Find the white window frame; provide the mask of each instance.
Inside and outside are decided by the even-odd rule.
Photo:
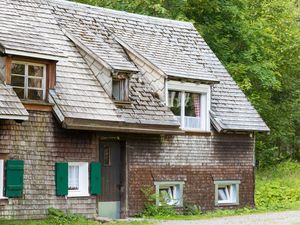
[[[220,180],[218,181],[214,181],[215,187],[215,204],[216,206],[225,205],[238,205],[239,203],[239,189],[240,181],[238,180]],[[232,193],[227,193],[229,197],[228,200],[219,200],[218,197],[218,189],[224,187],[229,186],[227,185],[231,186],[230,191]],[[236,196],[234,196],[233,190],[232,186],[236,186]]]
[[[169,91],[178,91],[182,93],[181,102],[181,113],[180,120],[181,128],[188,131],[210,131],[210,119],[209,114],[211,103],[211,89],[210,85],[192,83],[176,81],[168,81],[166,85],[167,90],[166,93],[166,103],[168,107],[168,95]],[[185,92],[192,93],[200,94],[201,98],[201,127],[198,129],[194,129],[186,127],[185,126],[185,117],[184,119],[185,111]]]
[[[16,64],[25,65],[24,84],[24,99],[28,99],[31,100],[28,97],[28,91],[29,87],[28,86],[28,82],[29,78],[31,78],[28,73],[28,67],[31,66],[38,66],[43,67],[42,87],[43,88],[29,88],[32,90],[38,90],[42,91],[43,95],[42,101],[46,99],[46,66],[45,64],[33,63],[26,62],[22,61],[17,61],[13,60],[12,63],[12,64]],[[14,75],[12,72],[11,75],[15,76]],[[18,76],[19,74],[14,74],[17,75]],[[14,87],[16,86],[11,86]]]
[[[77,190],[72,190],[68,189],[68,197],[82,197],[89,196],[89,169],[88,171],[89,163],[87,162],[68,162],[68,167],[71,166],[79,166],[79,189]],[[68,178],[69,180],[69,177]],[[69,185],[68,186],[69,188]]]
[[[4,160],[2,159],[0,159],[0,199],[6,199],[6,197],[4,195]]]
[[[155,187],[156,199],[156,205],[158,206],[162,205],[161,204],[159,200],[160,196],[159,195],[160,186],[173,186],[178,185],[180,189],[180,195],[181,197],[178,203],[179,204],[172,205],[170,206],[178,207],[182,207],[183,205],[183,195],[184,181],[156,181],[158,182],[154,182]]]

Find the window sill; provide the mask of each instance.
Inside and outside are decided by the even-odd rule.
[[[52,112],[52,108],[54,104],[43,101],[37,100],[33,100],[21,99],[21,101],[24,106],[27,110],[38,111]]]
[[[112,101],[118,106],[132,105],[131,104],[131,102],[127,100],[128,101],[124,101],[114,100]]]
[[[88,194],[70,194],[72,195],[67,195],[67,198],[71,198],[84,197],[89,197],[92,195]]]
[[[183,131],[185,132],[184,135],[189,135],[204,136],[211,136],[212,134],[212,132],[210,131],[201,130],[191,129],[182,128]]]
[[[238,203],[218,203],[214,206],[220,206],[218,207],[227,206],[237,206],[240,204]]]
[[[0,206],[3,206],[8,204],[9,200],[7,197],[0,197]]]

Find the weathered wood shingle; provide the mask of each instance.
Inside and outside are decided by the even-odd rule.
[[[0,19],[1,24],[5,24],[5,28],[0,33],[0,43],[5,46],[10,41],[12,47],[17,49],[21,47],[25,50],[40,51],[44,54],[58,54],[62,52],[64,57],[57,63],[57,85],[50,95],[60,112],[66,117],[93,120],[118,121],[125,122],[130,120],[142,123],[157,121],[169,121],[171,126],[175,124],[175,119],[169,115],[170,111],[166,107],[162,108],[160,103],[153,102],[144,111],[139,110],[127,111],[118,109],[103,88],[80,53],[77,45],[66,33],[73,35],[84,47],[89,49],[109,65],[112,69],[134,71],[137,67],[125,56],[128,52],[133,51],[149,63],[154,65],[162,74],[171,77],[183,78],[213,83],[211,113],[212,122],[219,131],[225,130],[254,131],[268,131],[269,129],[226,70],[201,37],[191,23],[162,19],[95,7],[59,0],[49,0],[45,1],[37,0],[0,0],[1,5],[6,5],[0,9],[3,15]],[[137,101],[132,105],[136,107],[143,107],[142,101]],[[155,107],[159,107],[158,113],[154,116],[151,112]],[[12,21],[17,24],[13,26]]]
[[[27,120],[29,115],[28,113],[15,93],[12,89],[12,88],[5,86],[0,80],[0,119],[10,119],[23,120]]]

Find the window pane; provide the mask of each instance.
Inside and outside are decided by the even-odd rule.
[[[28,89],[28,99],[37,100],[43,100],[43,91],[41,90],[36,90]]]
[[[41,66],[37,66],[29,65],[28,68],[28,75],[30,76],[39,77],[43,77],[43,67]]]
[[[124,79],[120,80],[113,80],[112,85],[112,96],[114,100],[122,101],[127,100],[127,88],[128,88],[126,84],[127,84],[126,80]]]
[[[23,76],[19,76],[11,75],[11,85],[13,86],[24,87],[24,81],[25,77]]]
[[[24,97],[24,88],[17,88],[15,87],[13,88],[19,98],[23,99]]]
[[[221,187],[219,188],[218,189],[218,200],[221,201],[225,201],[229,199],[228,192],[226,191],[226,187]]]
[[[190,93],[185,93],[185,127],[190,128],[199,128],[201,127],[200,108],[201,103],[200,100],[200,94]]]
[[[104,148],[103,155],[104,153],[103,159],[104,157],[103,164],[104,162],[104,166],[110,166],[111,164],[111,153],[110,148],[109,146],[105,146]]]
[[[170,91],[169,90],[168,95],[169,93],[168,104],[171,110],[174,114],[176,116],[180,116],[181,114],[181,92],[177,91]]]
[[[79,166],[69,166],[68,169],[68,189],[71,190],[79,190]]]
[[[42,88],[42,79],[29,78],[28,81],[28,87]]]
[[[11,69],[11,73],[14,74],[25,75],[25,66],[24,64],[20,64],[12,63]]]
[[[179,205],[182,195],[181,197],[180,185],[174,185],[166,186],[164,185],[159,187],[159,192],[160,202],[163,202],[169,205]]]

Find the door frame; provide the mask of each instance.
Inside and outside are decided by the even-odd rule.
[[[123,219],[128,217],[128,155],[126,145],[126,140],[122,139],[118,136],[109,137],[105,136],[99,136],[97,139],[97,147],[96,156],[98,161],[100,162],[100,143],[109,142],[119,142],[120,146],[120,180],[121,184],[120,193],[120,218]],[[99,208],[100,196],[96,196],[96,201],[97,215],[99,215]]]

